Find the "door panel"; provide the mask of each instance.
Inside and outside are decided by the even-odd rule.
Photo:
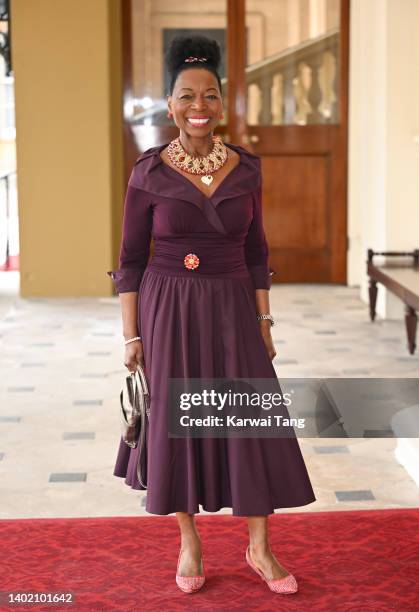
[[[329,171],[327,156],[315,155],[304,155],[292,156],[284,155],[276,157],[264,156],[262,161],[265,201],[266,205],[266,194],[275,193],[275,207],[265,206],[264,220],[267,238],[269,243],[272,264],[278,253],[280,256],[281,268],[276,271],[282,282],[317,282],[321,280],[326,283],[330,275],[328,264],[329,251],[328,247],[330,231],[327,191],[327,179]],[[310,277],[306,271],[310,269]],[[277,213],[278,208],[282,213]]]
[[[263,205],[266,232],[270,250],[270,265],[276,272],[274,282],[301,282],[346,283],[346,218],[347,110],[346,106],[348,3],[340,0],[245,0],[243,20],[246,26],[245,111],[245,128],[240,136],[242,143],[261,157],[264,171]]]
[[[268,192],[278,192],[278,199],[282,201],[282,208],[287,217],[288,224],[285,232],[283,221],[279,215],[271,215],[266,218],[267,224],[270,230],[272,248],[298,249],[301,244],[310,249],[324,249],[328,239],[327,222],[326,193],[327,189],[327,158],[318,156],[288,156],[284,155],[277,160],[271,157],[265,157],[263,165],[264,189]],[[310,184],[310,191],[305,187]]]

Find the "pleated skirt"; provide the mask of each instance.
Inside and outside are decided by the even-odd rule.
[[[138,326],[143,340],[145,369],[150,391],[150,417],[147,432],[147,487],[146,512],[163,516],[175,512],[200,513],[200,505],[206,512],[216,512],[222,508],[231,508],[234,516],[270,515],[276,509],[304,506],[316,500],[297,438],[252,437],[172,438],[168,437],[168,378],[276,378],[276,372],[267,353],[256,316],[256,305],[251,278],[183,276],[156,271],[147,266],[139,290]],[[120,438],[113,475],[126,479],[125,483],[133,489],[142,490],[136,474],[138,451],[127,446]]]

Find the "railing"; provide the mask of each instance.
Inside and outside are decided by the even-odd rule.
[[[335,29],[325,34],[296,45],[251,66],[246,69],[246,78],[248,91],[247,110],[247,121],[249,125],[264,125],[337,123],[339,119],[337,106],[338,90],[336,77],[339,73],[339,31]]]

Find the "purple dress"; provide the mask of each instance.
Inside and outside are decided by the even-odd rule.
[[[316,501],[297,438],[169,438],[167,422],[167,378],[277,377],[273,365],[267,353],[256,317],[255,288],[270,289],[272,272],[268,265],[268,247],[262,223],[261,178],[261,159],[238,145],[227,144],[240,155],[240,161],[224,179],[209,199],[192,182],[164,162],[159,154],[167,144],[146,150],[135,163],[128,184],[124,207],[123,229],[118,269],[110,271],[117,293],[139,291],[138,330],[143,342],[145,369],[150,391],[151,409],[147,439],[147,489],[146,512],[163,516],[177,511],[199,513],[199,504],[210,513],[227,506],[235,516],[268,515],[276,509],[307,505]],[[128,446],[120,439],[114,473],[133,489],[142,489],[136,474],[138,451]],[[194,269],[185,268],[184,259],[189,252],[197,255],[200,264]],[[154,255],[149,259],[151,237],[154,241]]]

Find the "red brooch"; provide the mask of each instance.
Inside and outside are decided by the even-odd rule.
[[[193,270],[199,266],[199,259],[196,254],[190,253],[184,257],[184,264],[187,269]]]

